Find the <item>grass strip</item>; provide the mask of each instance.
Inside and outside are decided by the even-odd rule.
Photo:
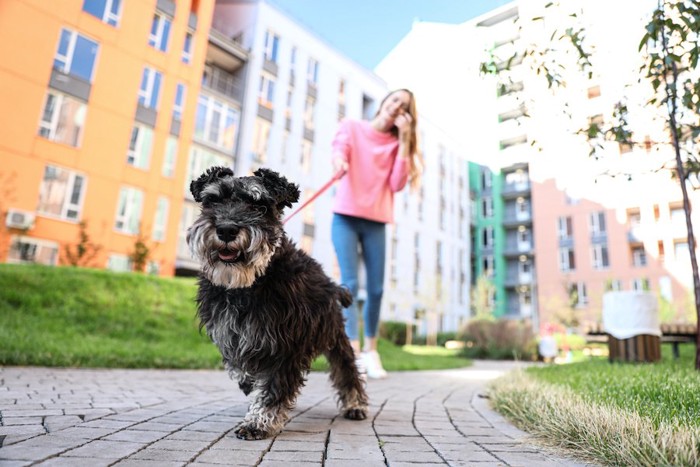
[[[609,465],[700,466],[700,425],[685,423],[683,417],[650,418],[645,410],[637,411],[635,407],[624,407],[619,404],[584,395],[566,384],[554,384],[540,378],[531,372],[515,371],[495,381],[490,385],[490,396],[493,407],[522,429],[551,445],[572,449],[584,458]],[[625,381],[625,376],[620,376],[619,381]],[[697,393],[689,395],[697,397]]]

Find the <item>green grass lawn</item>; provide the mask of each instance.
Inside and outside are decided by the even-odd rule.
[[[691,344],[681,345],[681,359],[672,359],[670,345],[662,345],[662,361],[655,363],[609,363],[606,357],[594,357],[578,363],[530,367],[526,370],[509,374],[491,383],[490,397],[494,407],[517,425],[549,444],[570,448],[585,458],[607,465],[699,466],[700,460],[700,373],[694,369],[695,346]]]
[[[541,381],[570,388],[592,403],[613,405],[621,409],[633,411],[649,417],[656,424],[663,421],[669,421],[700,426],[700,373],[694,369],[694,344],[684,344],[680,346],[681,354],[679,359],[672,359],[671,344],[663,344],[662,349],[662,359],[661,363],[647,364],[610,363],[606,357],[590,358],[579,363],[566,365],[554,365],[528,369],[528,372]]]
[[[161,368],[222,368],[219,352],[205,334],[199,332],[195,306],[196,284],[194,279],[162,278],[145,275],[75,268],[0,264],[0,365],[22,365],[80,367]],[[380,341],[380,350],[385,368],[390,371],[450,368],[466,366],[471,362],[444,348],[412,347],[400,348],[386,341]],[[319,370],[326,369],[325,359],[321,358],[312,367]]]

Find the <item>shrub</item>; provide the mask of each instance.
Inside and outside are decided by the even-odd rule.
[[[462,353],[466,358],[479,358],[503,360],[514,359],[530,360],[537,357],[537,347],[536,340],[531,328],[528,324],[511,320],[486,320],[479,319],[470,321],[460,333],[461,339],[466,343]]]
[[[455,332],[440,332],[438,333],[437,334],[437,345],[440,346],[445,346],[445,343],[450,340],[456,340],[457,338],[457,333]]]
[[[557,348],[564,351],[566,346],[569,350],[576,351],[581,350],[586,347],[586,340],[583,336],[575,334],[569,334],[555,333],[554,336],[557,343]]]
[[[390,341],[396,345],[401,346],[406,345],[407,335],[407,323],[398,321],[381,321],[379,328],[379,337],[383,338]]]

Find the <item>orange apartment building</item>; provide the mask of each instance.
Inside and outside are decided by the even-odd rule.
[[[77,246],[83,220],[90,240],[101,248],[87,266],[125,270],[132,266],[129,257],[139,239],[149,248],[147,271],[168,276],[174,274],[178,226],[182,209],[189,147],[193,136],[198,97],[205,64],[214,0],[58,0],[13,0],[0,2],[0,101],[4,110],[0,118],[0,210],[5,217],[0,227],[0,261],[65,264],[65,246]]]

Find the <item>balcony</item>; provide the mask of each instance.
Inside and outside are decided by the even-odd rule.
[[[529,181],[524,182],[510,183],[504,183],[502,190],[502,197],[505,199],[511,199],[516,198],[519,196],[525,196],[529,195],[531,188]]]
[[[235,101],[240,104],[243,96],[243,84],[242,80],[220,68],[212,66],[208,66],[204,71],[202,84],[203,88],[216,92]]]
[[[207,50],[207,63],[213,64],[222,69],[232,72],[242,67],[248,60],[249,53],[241,44],[236,37],[228,37],[215,29],[211,29],[209,35],[209,46]]]

